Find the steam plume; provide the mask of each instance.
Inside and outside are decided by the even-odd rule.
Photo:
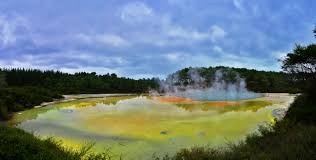
[[[180,78],[179,72],[171,75],[166,78],[166,80],[160,81],[160,92],[170,96],[175,96],[188,98],[196,100],[221,101],[241,100],[246,99],[256,98],[261,96],[261,94],[248,91],[246,87],[246,83],[244,79],[240,77],[238,73],[234,73],[233,79],[231,77],[232,75],[220,69],[216,71],[212,77],[207,78],[212,80],[212,83],[206,81],[207,77],[205,78],[200,75],[199,71],[195,68],[192,68],[187,72],[186,79]]]

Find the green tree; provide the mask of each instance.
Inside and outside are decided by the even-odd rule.
[[[5,73],[1,71],[0,72],[0,89],[2,89],[7,86],[5,75]]]
[[[296,46],[292,53],[288,53],[284,60],[283,59],[283,64],[282,69],[287,72],[292,73],[296,75],[296,78],[299,78],[303,80],[307,80],[309,78],[315,75],[316,71],[316,44],[312,44],[307,46],[297,45]]]
[[[283,65],[282,67],[284,71],[288,72],[293,73],[306,80],[306,78],[314,77],[316,72],[316,44],[311,44],[307,46],[297,45],[293,51],[293,53],[288,53],[284,60],[283,61]],[[313,31],[315,37],[316,39],[316,25]]]
[[[316,122],[316,64],[316,44],[311,44],[307,46],[296,45],[295,49],[294,49],[293,53],[288,53],[286,57],[283,61],[283,67],[284,71],[289,72],[295,75],[295,79],[304,87],[303,94],[296,99],[289,109],[287,113],[287,118],[292,119],[296,121],[301,121],[315,124]],[[314,33],[316,32],[315,28]]]

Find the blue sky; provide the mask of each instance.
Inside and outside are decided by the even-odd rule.
[[[120,0],[0,0],[0,67],[17,67],[45,69],[53,69],[71,73],[80,71],[95,72],[99,74],[114,72],[121,76],[136,78],[149,77],[164,77],[168,74],[185,67],[212,66],[222,65],[227,66],[253,68],[261,70],[269,70],[280,71],[280,65],[277,60],[292,50],[295,43],[308,44],[314,41],[312,31],[316,21],[316,0],[288,0],[284,1],[268,0],[148,0],[140,1]]]

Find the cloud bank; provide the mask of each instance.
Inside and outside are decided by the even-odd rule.
[[[62,3],[50,0],[41,3],[37,0],[20,1],[16,0],[0,1],[0,67],[19,67],[62,70],[67,72],[84,71],[95,71],[101,74],[107,72],[115,72],[119,75],[137,78],[156,76],[164,78],[168,74],[184,67],[214,66],[221,65],[235,67],[255,68],[261,70],[281,70],[277,59],[290,51],[295,43],[310,43],[314,41],[311,31],[316,20],[313,15],[316,8],[316,2],[304,0],[300,1],[290,0],[286,3],[269,0],[265,1],[225,0],[221,1],[208,0],[204,1],[184,0],[152,1],[93,1],[63,1]]]

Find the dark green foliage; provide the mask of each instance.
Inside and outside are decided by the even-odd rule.
[[[292,53],[287,54],[286,58],[284,59],[282,68],[286,71],[295,75],[298,80],[306,80],[308,79],[316,73],[316,44],[310,44],[312,45],[305,46],[297,45]]]
[[[8,113],[20,111],[39,105],[43,102],[49,102],[63,97],[57,93],[53,91],[42,88],[32,87],[12,87],[10,88],[5,88],[0,91],[0,119],[6,119],[10,118]]]
[[[85,72],[72,74],[64,73],[57,71],[44,71],[28,69],[13,69],[9,70],[3,70],[6,74],[6,81],[8,84],[8,86],[31,86],[49,89],[63,94],[89,93],[140,93],[147,92],[151,88],[156,88],[158,83],[153,79],[144,79],[136,80],[128,78],[119,77],[115,74],[98,75],[94,72],[90,73]]]
[[[296,98],[295,102],[292,104],[288,111],[287,116],[286,118],[290,119],[294,121],[299,122],[310,124],[316,124],[316,95],[310,95],[304,94]]]
[[[12,87],[7,89],[6,90],[6,94],[11,96],[12,97],[8,97],[9,101],[8,104],[19,104],[24,106],[22,107],[31,108],[42,103],[43,102],[49,102],[55,100],[53,99],[58,99],[63,97],[57,93],[53,91],[42,88],[32,87]],[[17,109],[12,111],[19,111],[19,108],[15,108]]]
[[[7,85],[5,77],[5,73],[0,71],[0,90],[6,87]]]
[[[82,159],[93,160],[111,160],[113,156],[106,152],[100,153],[101,154],[90,153],[90,150],[93,146],[93,144],[87,145],[81,148],[80,150],[76,151],[63,147],[59,142],[51,138],[45,139],[46,140],[41,140],[35,137],[31,134],[19,129],[0,125],[0,160],[78,160]]]
[[[79,160],[82,155],[78,152],[72,152],[61,147],[59,143],[56,142],[51,139],[44,140],[40,140],[36,138],[31,134],[25,132],[19,129],[1,126],[0,127],[0,159],[3,160],[58,160]]]
[[[232,148],[234,152],[232,156],[237,157],[243,157],[251,159],[312,159],[316,159],[316,153],[314,149],[316,148],[316,127],[313,125],[309,125],[297,123],[286,120],[277,124],[270,129],[264,128],[260,130],[261,135],[253,135],[248,137],[246,141]]]
[[[282,68],[286,71],[294,75],[295,75],[294,79],[302,84],[304,84],[302,88],[303,90],[303,94],[297,98],[290,108],[286,117],[286,118],[296,122],[311,124],[316,124],[316,44],[311,44],[306,46],[296,45],[296,46],[292,53],[288,53],[285,59],[284,59]],[[316,29],[315,27],[314,33],[316,33]]]
[[[163,160],[214,160],[220,159],[219,153],[217,150],[209,148],[203,147],[194,147],[190,149],[181,149],[179,152],[178,151],[174,157],[171,157],[167,155],[166,156],[161,159]],[[159,160],[159,158],[156,158],[156,160]]]

